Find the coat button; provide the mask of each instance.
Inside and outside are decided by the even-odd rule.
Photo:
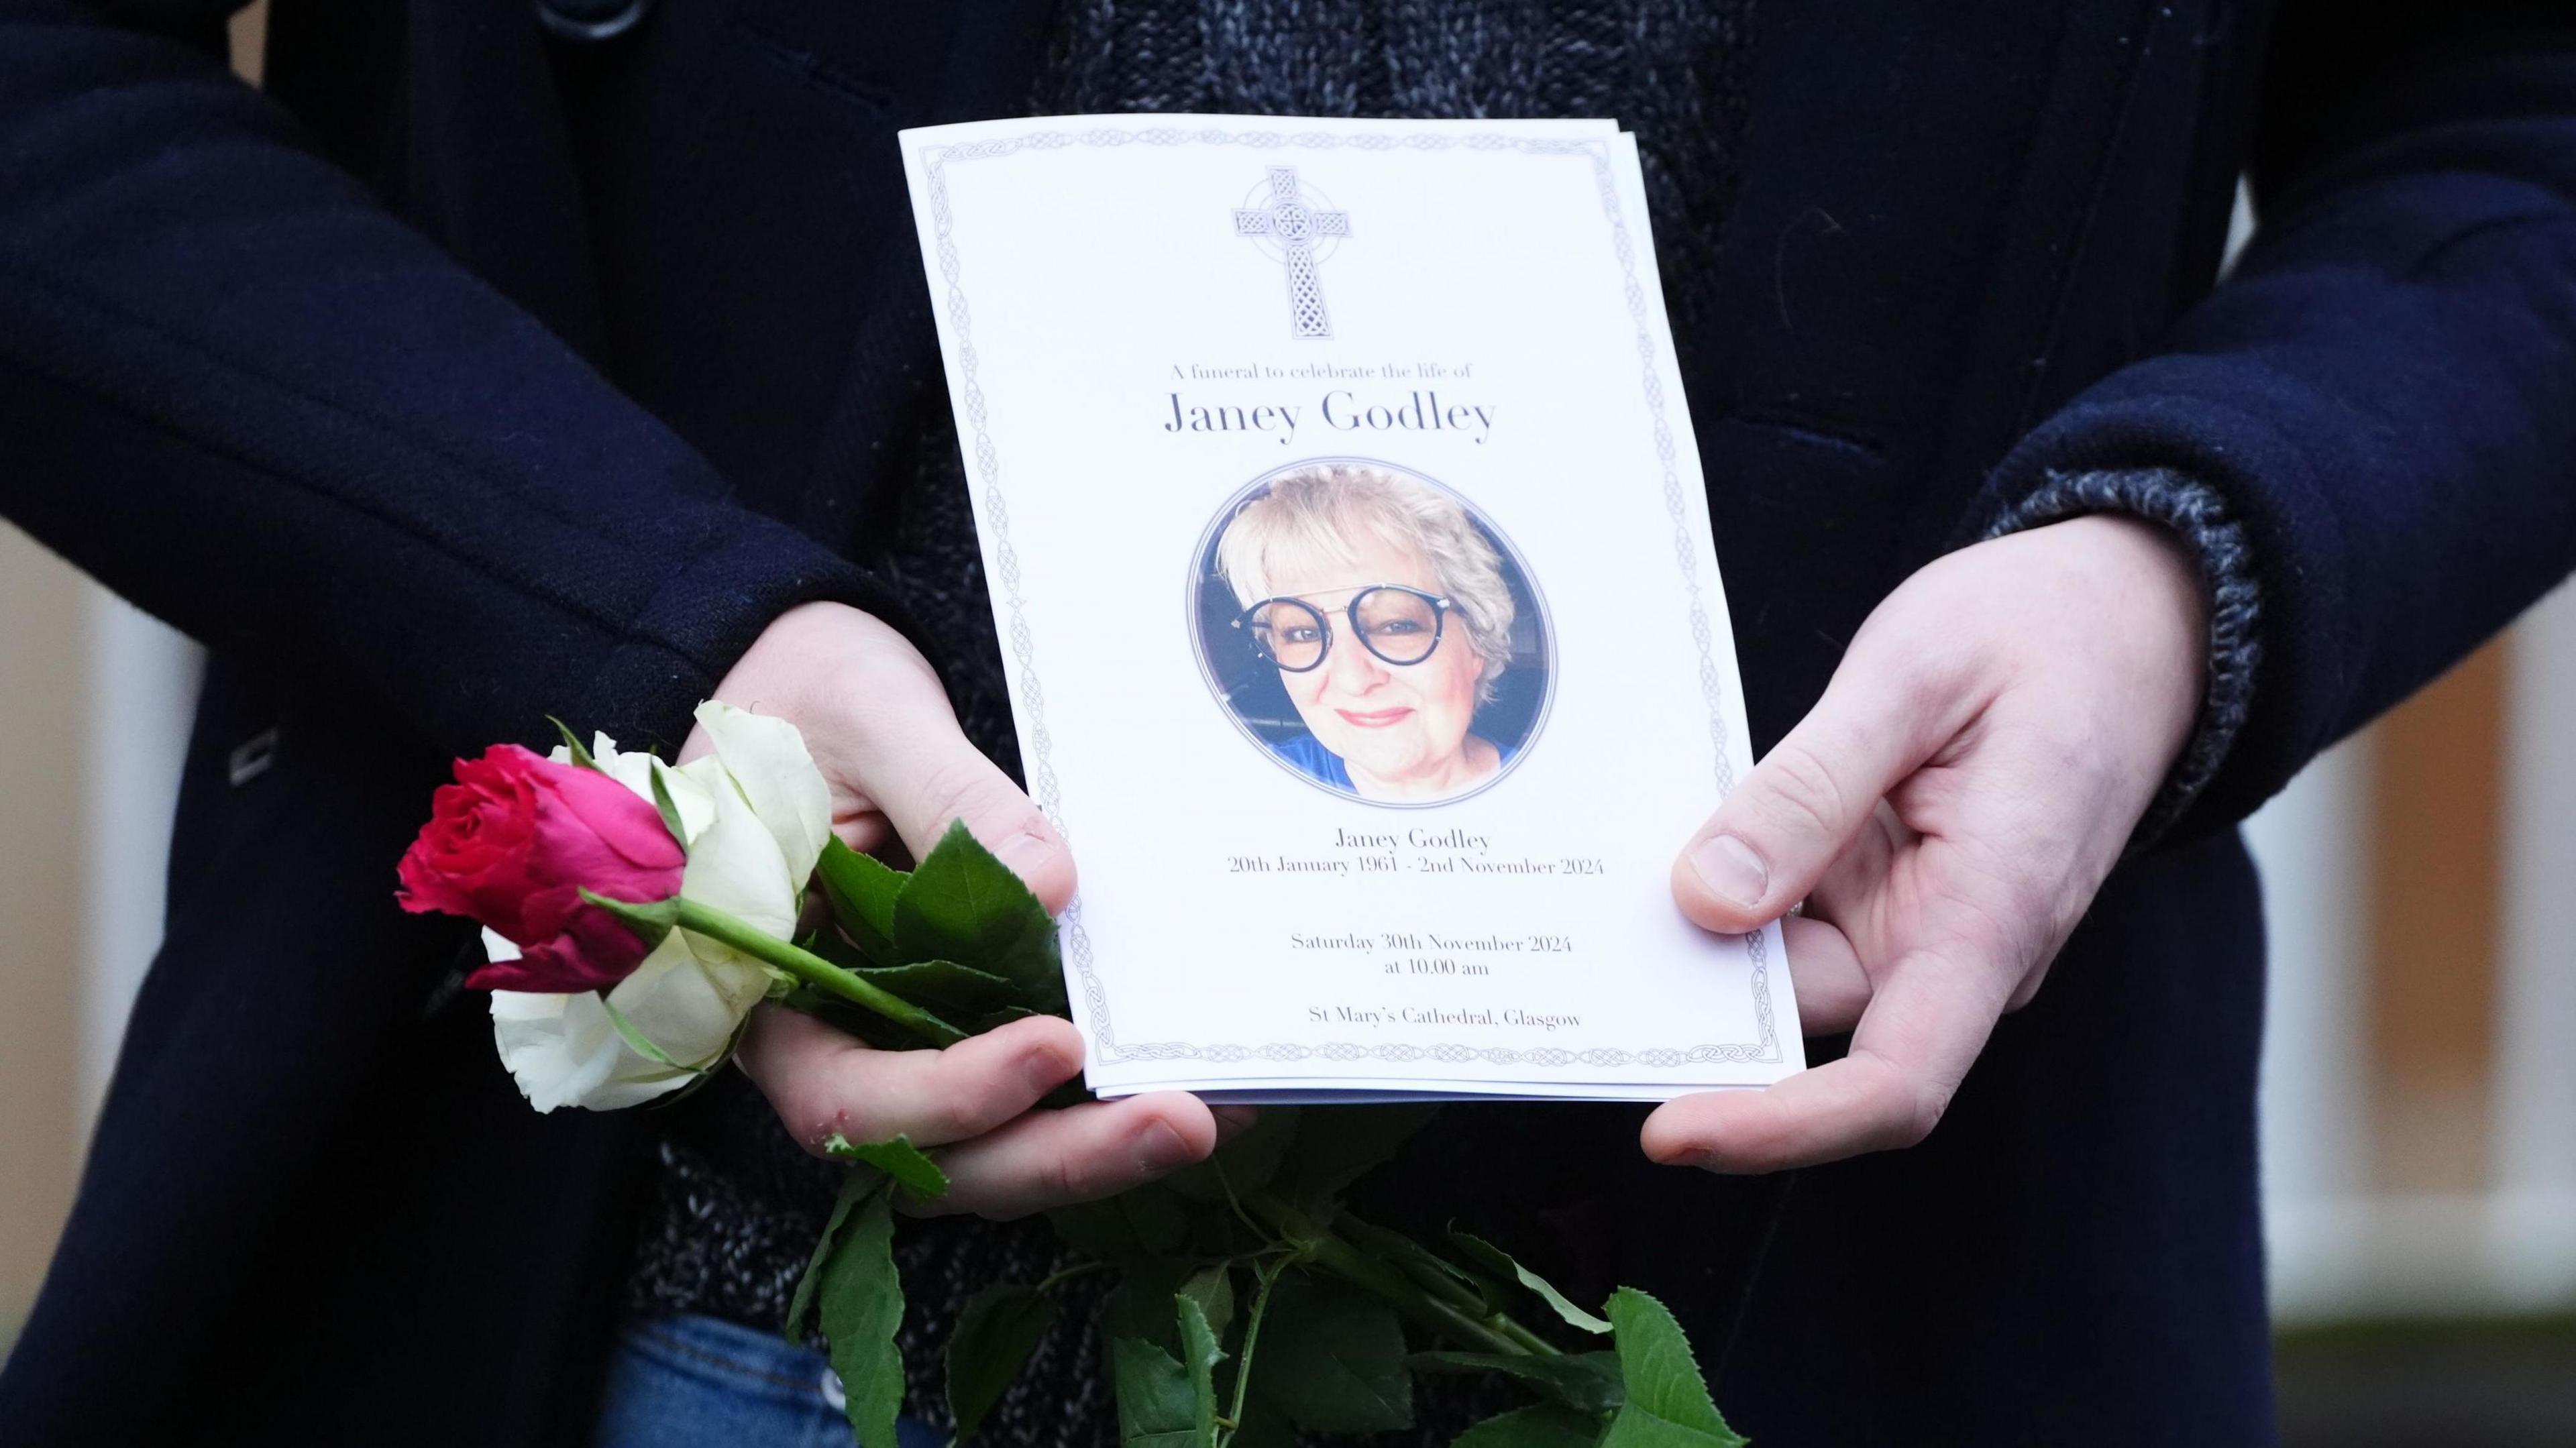
[[[563,39],[594,42],[614,38],[632,28],[650,8],[650,0],[536,0],[535,8],[539,21],[551,33]]]

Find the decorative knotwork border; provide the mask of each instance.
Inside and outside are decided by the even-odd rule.
[[[997,451],[991,438],[946,186],[949,165],[1071,146],[1216,145],[1256,150],[1501,151],[1588,161],[1624,280],[1678,564],[1685,584],[1708,716],[1715,777],[1722,797],[1734,787],[1723,713],[1724,697],[1656,355],[1649,298],[1637,271],[1636,245],[1618,196],[1606,139],[1549,138],[1489,133],[1416,134],[1247,131],[1152,126],[1044,132],[929,147],[922,152],[936,254],[957,355],[964,438],[971,438],[971,464],[982,495],[1026,720],[1028,780],[1034,799],[1069,840],[1045,711]],[[1767,935],[1758,931],[1746,937],[1759,1038],[1753,1042],[1625,1049],[1347,1043],[1242,1045],[1177,1042],[1119,1043],[1077,902],[1059,920],[1090,1016],[1096,1064],[1177,1060],[1298,1062],[1307,1060],[1470,1063],[1548,1067],[1570,1066],[1675,1068],[1714,1063],[1778,1062],[1782,1058],[1768,986]]]

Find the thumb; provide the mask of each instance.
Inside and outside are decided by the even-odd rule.
[[[1076,888],[1072,859],[1064,841],[1037,806],[964,736],[937,673],[901,633],[862,611],[832,603],[808,603],[777,616],[718,685],[717,696],[739,707],[785,716],[799,728],[808,751],[834,792],[835,829],[854,849],[875,845],[889,826],[917,860],[927,856],[952,823],[959,822],[1016,873],[1052,914],[1069,902]],[[706,746],[700,730],[683,750],[684,759]]]
[[[925,858],[952,823],[962,823],[974,837],[1015,872],[1052,914],[1062,909],[1075,892],[1074,864],[1067,844],[1035,803],[965,737],[935,676],[924,670],[888,670],[851,711],[851,740],[843,758],[855,785],[882,810],[915,859]]]
[[[1687,917],[1704,928],[1723,933],[1744,933],[1780,917],[1805,896],[1871,817],[1878,803],[1956,731],[1943,712],[1858,655],[1848,657],[1815,707],[1735,789],[1677,857],[1671,874],[1675,900]]]

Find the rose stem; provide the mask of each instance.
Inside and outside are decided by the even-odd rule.
[[[683,896],[674,898],[676,926],[728,946],[774,966],[805,983],[855,1004],[902,1026],[933,1045],[943,1047],[965,1039],[965,1033],[916,1006],[821,957],[760,930],[739,919]]]

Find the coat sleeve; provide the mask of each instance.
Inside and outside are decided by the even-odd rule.
[[[2440,673],[2576,568],[2576,24],[2565,4],[2303,2],[2290,5],[2274,34],[2256,140],[2257,235],[2233,275],[2184,318],[2162,352],[2111,374],[2030,435],[1993,475],[1983,507],[1991,514],[2096,469],[2170,468],[2211,484],[2245,528],[2262,603],[2261,647],[2246,721],[2180,829],[2211,828],[2248,814],[2318,752]]]
[[[202,641],[347,692],[455,754],[542,730],[545,713],[636,739],[668,738],[770,617],[808,599],[883,605],[869,577],[792,529],[734,503],[711,466],[540,325],[391,215],[221,60],[222,5],[0,0],[0,513],[123,595]]]

